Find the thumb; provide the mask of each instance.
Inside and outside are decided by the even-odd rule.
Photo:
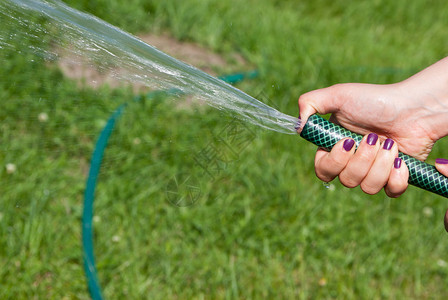
[[[332,113],[338,111],[340,106],[339,103],[339,96],[338,98],[340,87],[341,85],[335,85],[329,87],[312,91],[304,94],[299,97],[298,101],[300,116],[301,120],[305,123],[310,116],[316,113],[323,114]]]

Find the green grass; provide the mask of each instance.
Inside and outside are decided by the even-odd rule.
[[[315,147],[296,137],[239,125],[250,138],[247,147],[234,147],[230,161],[208,176],[194,159],[232,123],[232,118],[212,109],[179,109],[173,99],[159,98],[132,103],[133,96],[129,89],[112,90],[106,87],[96,91],[78,86],[41,60],[15,50],[0,49],[0,98],[0,299],[56,299],[89,298],[83,271],[80,232],[83,195],[90,157],[98,135],[111,113],[122,103],[130,102],[111,137],[100,174],[95,205],[95,247],[99,276],[105,296],[110,299],[235,299],[239,298],[296,299],[446,299],[448,280],[447,236],[443,229],[442,216],[448,205],[446,199],[412,188],[402,198],[390,199],[383,194],[367,197],[359,189],[349,190],[334,182],[335,190],[326,189],[314,176],[313,161]],[[448,46],[448,8],[445,1],[300,1],[214,1],[210,0],[156,1],[66,1],[131,32],[168,32],[178,39],[196,42],[226,56],[238,51],[261,71],[259,78],[241,83],[238,87],[255,96],[263,92],[274,106],[291,115],[297,115],[297,98],[303,92],[340,82],[390,83],[403,79],[446,55]],[[173,175],[182,178],[188,174],[201,192],[194,206],[178,207],[168,203],[166,191],[171,189]],[[447,141],[441,141],[429,158],[448,157]],[[14,32],[14,27],[0,21],[1,36]],[[8,174],[5,167],[9,162],[17,165],[16,173]],[[39,122],[39,113],[48,114],[48,122]],[[23,41],[18,34],[17,45],[35,41]]]

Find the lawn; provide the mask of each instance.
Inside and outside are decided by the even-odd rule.
[[[65,76],[55,62],[50,63],[26,50],[30,44],[45,47],[51,44],[51,29],[37,41],[29,38],[2,12],[0,16],[0,186],[0,299],[89,299],[83,267],[81,239],[81,221],[85,184],[96,140],[111,114],[123,103],[127,105],[112,134],[99,175],[94,208],[95,251],[99,278],[106,299],[446,299],[448,295],[448,239],[442,221],[448,203],[446,199],[412,187],[398,199],[390,199],[382,192],[374,196],[365,195],[359,188],[348,190],[336,181],[328,189],[315,177],[313,168],[314,146],[296,136],[277,133],[240,122],[231,115],[199,105],[178,105],[189,101],[184,98],[157,96],[134,101],[136,94],[130,87],[115,88],[105,85],[96,89]],[[446,55],[448,51],[448,4],[444,1],[385,1],[199,0],[71,0],[65,2],[75,8],[95,15],[133,34],[167,35],[181,42],[193,43],[221,56],[229,64],[215,69],[217,74],[258,69],[258,77],[240,82],[236,87],[290,115],[297,116],[297,99],[301,93],[341,82],[393,83],[402,80]],[[217,144],[231,127],[244,135],[244,142],[220,149],[227,160],[200,160],[204,153]],[[427,161],[433,164],[436,157],[448,157],[448,140],[441,140]],[[12,46],[2,47],[5,36],[14,36]],[[233,59],[237,52],[246,62],[238,65]],[[177,201],[187,194],[193,201]]]

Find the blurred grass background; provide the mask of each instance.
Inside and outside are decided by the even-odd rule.
[[[327,189],[314,177],[313,160],[315,147],[295,137],[248,127],[256,136],[216,178],[205,177],[192,159],[232,120],[211,109],[178,109],[174,100],[155,98],[129,105],[112,136],[100,176],[95,205],[95,247],[99,275],[106,297],[112,299],[230,299],[245,298],[446,299],[448,280],[447,234],[443,231],[442,216],[448,206],[446,199],[412,188],[399,199],[389,199],[383,192],[374,196],[364,195],[359,189],[349,190],[334,182],[334,189]],[[132,0],[69,0],[67,4],[95,15],[131,33],[168,33],[180,41],[194,42],[229,58],[235,51],[260,70],[258,78],[242,82],[238,87],[254,96],[262,94],[273,106],[290,115],[297,115],[297,98],[302,92],[342,82],[392,83],[403,79],[447,55],[448,4],[444,1],[298,1]],[[113,110],[134,97],[131,89],[112,89],[106,86],[98,90],[81,87],[41,59],[20,51],[20,45],[28,42],[18,37],[16,50],[1,49],[0,92],[0,299],[88,299],[83,269],[80,236],[83,193],[90,156],[99,133]],[[173,174],[190,174],[200,188],[200,195],[194,206],[178,207],[168,203],[166,192]],[[447,142],[441,141],[429,158],[448,157]],[[14,25],[0,22],[2,35],[14,32]],[[10,162],[17,167],[13,173],[5,168]],[[42,112],[49,118],[43,121]]]

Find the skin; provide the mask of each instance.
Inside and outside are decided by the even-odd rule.
[[[358,186],[367,194],[375,194],[384,189],[389,197],[398,197],[406,191],[409,174],[408,169],[403,161],[398,169],[393,165],[399,150],[423,161],[427,158],[435,142],[448,135],[448,57],[441,60],[402,82],[386,85],[352,83],[340,84],[306,93],[299,97],[299,109],[303,125],[312,114],[332,114],[330,120],[352,131],[365,136],[358,149],[344,149],[344,140],[339,141],[330,152],[318,148],[315,158],[315,169],[317,177],[325,182],[329,182],[337,177],[344,186],[351,188]],[[377,143],[373,145],[367,144],[367,136],[370,132],[379,136]],[[448,176],[448,164],[436,163],[436,167],[443,175]],[[386,139],[392,139],[394,143],[390,150],[382,149]],[[448,210],[443,221],[448,232]]]

